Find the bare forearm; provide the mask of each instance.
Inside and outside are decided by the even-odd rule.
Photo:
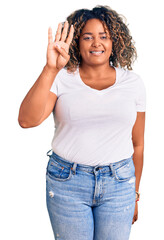
[[[136,191],[139,191],[139,187],[142,173],[143,165],[144,149],[144,147],[142,146],[135,146],[134,148],[133,159],[135,167],[136,183]]]
[[[49,92],[49,91],[56,76],[58,72],[58,70],[51,71],[46,65],[35,83],[34,84],[25,97],[20,107],[18,120],[20,124],[25,126],[30,124],[34,124],[38,122],[44,112],[44,110]]]

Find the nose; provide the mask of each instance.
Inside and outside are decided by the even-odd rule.
[[[100,41],[96,38],[95,38],[92,44],[93,47],[97,47],[101,46],[101,45]]]

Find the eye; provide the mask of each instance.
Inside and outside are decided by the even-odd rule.
[[[102,36],[101,39],[107,39],[107,36]]]
[[[85,37],[84,40],[88,40],[92,39],[92,37]]]

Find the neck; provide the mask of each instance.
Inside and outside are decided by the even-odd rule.
[[[82,63],[79,68],[83,75],[86,75],[91,78],[99,77],[100,79],[102,76],[102,79],[105,75],[113,72],[113,67],[112,67],[108,64],[100,65],[94,66],[96,65],[91,66],[93,65],[87,65],[89,64]]]

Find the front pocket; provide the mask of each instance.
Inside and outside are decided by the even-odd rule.
[[[119,167],[115,169],[115,179],[118,181],[123,182],[121,181],[126,181],[135,176],[135,169],[134,164],[132,159],[129,160],[131,161],[128,161],[123,164]]]
[[[47,169],[46,175],[47,175],[51,178],[58,181],[66,181],[70,179],[72,175],[71,167],[67,167],[60,163],[59,163],[56,161],[51,157],[48,164]]]

